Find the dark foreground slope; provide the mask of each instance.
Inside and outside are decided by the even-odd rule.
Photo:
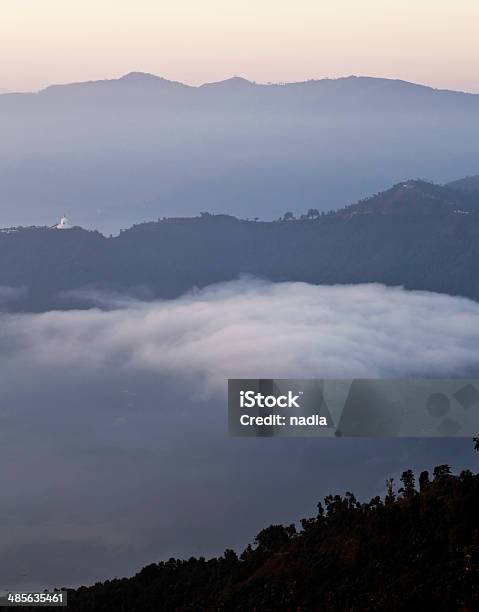
[[[298,611],[345,612],[402,611],[471,612],[479,609],[479,476],[466,471],[457,476],[450,476],[448,466],[438,466],[431,482],[426,471],[421,474],[417,492],[412,471],[404,472],[399,496],[390,491],[382,501],[378,496],[366,504],[359,504],[351,493],[342,496],[327,496],[316,517],[302,520],[299,533],[293,526],[272,525],[259,533],[253,546],[248,546],[239,559],[233,551],[226,551],[222,557],[208,560],[192,558],[184,561],[174,559],[145,567],[134,578],[108,581],[89,588],[83,587],[69,594],[69,609],[76,612],[91,611],[139,612],[156,611]]]
[[[107,239],[102,234],[76,229],[65,231],[42,229],[26,229],[9,233],[0,233],[0,285],[3,289],[3,309],[39,311],[54,308],[82,307],[90,304],[73,292],[79,289],[95,289],[131,292],[147,298],[172,298],[191,289],[249,274],[274,281],[301,281],[320,284],[380,282],[389,285],[402,285],[409,289],[429,290],[479,299],[479,214],[476,202],[447,188],[420,182],[408,182],[342,211],[313,218],[272,222],[246,221],[223,215],[204,215],[198,218],[172,219],[135,226],[116,237]]]

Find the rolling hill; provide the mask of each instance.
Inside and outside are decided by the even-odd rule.
[[[267,222],[241,220],[231,216],[205,214],[192,218],[172,218],[136,225],[109,239],[99,233],[76,228],[69,230],[30,228],[7,230],[0,233],[0,296],[3,310],[42,310],[87,307],[93,303],[77,290],[126,292],[146,299],[174,297],[194,288],[234,279],[243,274],[256,276],[274,281],[301,281],[316,284],[342,284],[376,282],[388,285],[401,285],[408,289],[426,290],[479,299],[479,214],[475,199],[448,188],[419,181],[407,181],[354,206],[314,218]]]

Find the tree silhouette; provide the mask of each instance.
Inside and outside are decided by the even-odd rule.
[[[396,495],[394,489],[394,478],[389,478],[386,482],[386,486],[385,505],[389,505],[393,504],[396,498]]]
[[[282,525],[272,525],[259,532],[255,539],[258,549],[264,552],[276,552],[289,543],[290,539],[295,536],[296,530],[294,523],[286,527]]]
[[[419,486],[420,492],[424,492],[427,487],[430,483],[429,476],[429,472],[427,471],[422,471],[419,477]]]
[[[404,486],[399,489],[399,493],[402,493],[406,498],[410,498],[414,496],[416,492],[415,489],[415,477],[413,471],[409,469],[403,472],[400,479]]]
[[[434,480],[440,480],[446,477],[451,475],[451,470],[450,466],[446,464],[445,464],[440,465],[435,467],[433,472],[434,478]]]

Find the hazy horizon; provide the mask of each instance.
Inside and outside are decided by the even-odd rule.
[[[354,78],[383,79],[389,81],[397,81],[430,88],[440,91],[451,91],[479,95],[479,86],[476,91],[470,90],[437,86],[427,83],[410,80],[393,76],[388,76],[364,74],[342,74],[335,76],[322,76],[299,79],[258,81],[245,74],[227,74],[223,78],[194,82],[193,81],[187,82],[173,76],[167,78],[162,74],[150,72],[145,70],[138,69],[117,73],[119,74],[101,76],[97,78],[83,78],[76,80],[67,79],[63,81],[48,82],[35,89],[10,89],[0,86],[0,93],[37,93],[53,86],[65,86],[83,83],[91,83],[105,81],[114,81],[119,80],[132,74],[151,76],[171,82],[177,82],[195,88],[235,79],[241,79],[256,85],[285,85],[303,83],[311,81],[320,81],[329,80],[334,81]]]
[[[445,0],[426,0],[419,4],[408,0],[402,3],[364,0],[360,5],[352,0],[345,0],[340,4],[327,0],[319,3],[308,0],[274,2],[267,0],[258,1],[253,12],[248,4],[233,0],[226,5],[218,0],[206,0],[200,4],[190,0],[174,3],[159,3],[149,0],[135,2],[106,0],[65,3],[58,0],[46,0],[40,4],[30,2],[10,3],[0,0],[2,19],[0,23],[0,87],[12,91],[34,91],[53,83],[94,80],[140,70],[195,85],[221,80],[238,73],[258,82],[300,81],[353,74],[399,79],[445,89],[479,92],[477,69],[479,58],[475,27],[479,20],[479,6],[470,0],[460,0],[453,5]]]

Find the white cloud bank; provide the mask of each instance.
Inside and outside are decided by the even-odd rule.
[[[387,288],[381,285],[315,286],[302,283],[271,284],[247,279],[211,287],[172,301],[160,302],[125,302],[123,308],[107,311],[94,309],[86,311],[51,312],[39,315],[4,315],[1,327],[2,356],[12,362],[12,355],[31,365],[89,368],[115,363],[118,368],[148,370],[164,374],[199,375],[216,388],[228,377],[369,377],[419,375],[459,375],[474,372],[479,364],[479,304],[465,299],[424,292],[409,292],[399,288]]]

